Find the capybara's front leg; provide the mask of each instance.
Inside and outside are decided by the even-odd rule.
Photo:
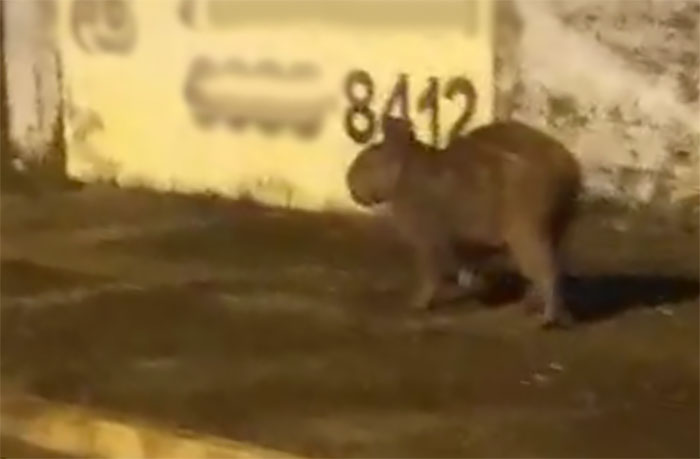
[[[433,305],[435,296],[437,292],[441,278],[436,257],[434,251],[427,247],[423,246],[419,246],[414,249],[415,261],[416,283],[410,298],[410,308],[416,310],[425,310],[430,309]]]
[[[428,245],[420,244],[415,248],[416,286],[411,298],[411,308],[421,310],[430,309],[438,303],[452,301],[464,294],[465,288],[458,283],[458,267],[455,254],[450,251],[448,245]]]

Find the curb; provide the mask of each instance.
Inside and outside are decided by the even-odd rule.
[[[133,459],[142,458],[277,458],[293,459],[298,457],[285,453],[245,443],[212,436],[202,435],[182,429],[169,429],[142,421],[127,421],[119,417],[94,410],[45,400],[38,397],[21,394],[5,394],[0,401],[1,424],[0,430],[3,434],[46,449],[72,456],[87,457],[125,458]]]

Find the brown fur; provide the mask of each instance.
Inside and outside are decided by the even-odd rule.
[[[415,307],[424,308],[460,294],[455,282],[447,282],[463,267],[477,267],[497,259],[510,261],[524,277],[530,280],[544,307],[544,323],[551,326],[565,317],[557,291],[559,272],[558,249],[569,222],[581,187],[580,168],[574,156],[560,143],[542,132],[518,122],[497,122],[475,129],[467,135],[456,139],[445,149],[433,149],[417,141],[408,121],[387,118],[384,125],[384,141],[363,149],[348,170],[347,183],[354,200],[364,206],[386,203],[401,234],[415,251],[419,280],[412,302]]]

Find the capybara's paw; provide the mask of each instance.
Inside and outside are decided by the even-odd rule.
[[[564,310],[560,310],[555,314],[544,314],[541,323],[541,328],[546,330],[557,329],[567,329],[573,326],[574,322],[573,318],[569,312]]]
[[[409,300],[409,309],[416,311],[428,311],[434,307],[434,302],[432,297],[425,294],[420,293],[412,296]]]

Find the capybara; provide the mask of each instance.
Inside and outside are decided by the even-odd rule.
[[[345,178],[353,201],[365,207],[386,204],[402,237],[414,248],[419,280],[411,301],[414,307],[427,308],[439,301],[454,298],[461,293],[457,274],[464,269],[477,271],[495,260],[497,265],[512,265],[531,285],[530,294],[543,309],[543,326],[561,325],[570,319],[561,302],[558,288],[560,273],[559,251],[560,242],[571,219],[581,187],[580,167],[573,154],[562,144],[543,132],[516,121],[492,122],[454,139],[443,149],[429,147],[416,139],[410,120],[386,118],[383,124],[383,140],[363,149],[349,167]]]

